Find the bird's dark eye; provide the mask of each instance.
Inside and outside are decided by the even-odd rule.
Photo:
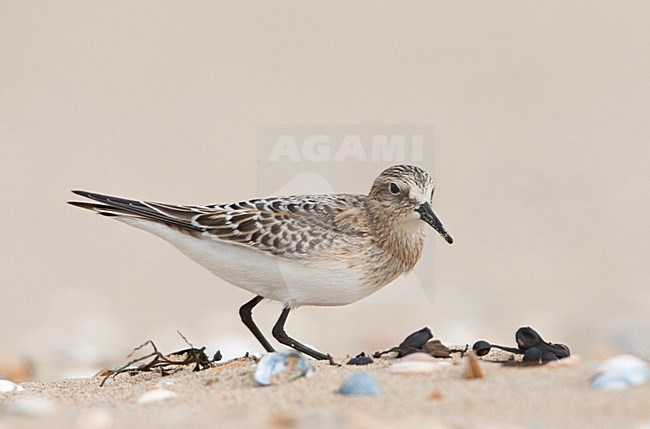
[[[389,186],[389,191],[390,189],[391,194],[395,195],[399,194],[400,190],[400,186],[393,182],[391,182]]]

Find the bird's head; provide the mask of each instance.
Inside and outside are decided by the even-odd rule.
[[[453,239],[447,232],[440,221],[434,213],[431,204],[435,188],[434,182],[429,174],[421,168],[413,165],[397,165],[384,170],[375,180],[368,196],[369,207],[378,222],[391,223],[403,226],[407,228],[412,227],[421,229],[423,221],[435,229],[449,244],[453,243]]]

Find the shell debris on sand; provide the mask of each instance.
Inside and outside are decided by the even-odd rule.
[[[11,381],[7,380],[0,380],[0,393],[4,393],[19,392],[25,391],[24,387],[21,386]]]
[[[353,358],[349,359],[347,363],[345,364],[350,365],[354,365],[361,366],[371,364],[374,362],[372,358],[364,353],[364,351]]]
[[[473,351],[469,351],[465,359],[466,361],[466,369],[465,374],[467,379],[479,379],[484,377],[484,372],[478,359],[477,354]]]
[[[367,372],[363,371],[361,372],[357,372],[348,377],[342,384],[337,392],[343,395],[356,396],[372,396],[380,394],[382,390],[380,382],[375,376]]]
[[[84,410],[77,416],[72,425],[72,429],[109,429],[115,427],[114,421],[114,417],[110,409],[106,407],[94,406],[94,407]]]
[[[7,409],[10,413],[27,417],[42,417],[51,414],[57,410],[56,403],[49,399],[38,397],[25,397],[11,404]]]
[[[163,379],[157,382],[155,386],[157,388],[162,388],[169,387],[177,383],[177,379],[173,378],[163,378]]]
[[[293,380],[301,377],[310,376],[315,372],[314,366],[300,353],[293,351],[286,351],[284,352],[272,352],[262,357],[258,363],[254,376],[255,381],[261,385],[267,386],[273,384],[279,384]]]
[[[175,392],[162,388],[154,388],[142,394],[137,400],[137,404],[148,404],[165,400],[171,399],[177,397],[177,395]]]
[[[428,354],[419,352],[417,353],[411,353],[389,367],[389,372],[395,374],[421,374],[430,372],[453,365],[450,362],[440,361]]]
[[[650,378],[650,371],[646,362],[636,356],[628,355],[619,355],[604,361],[598,368],[598,372],[590,381],[590,388],[597,390],[623,390],[633,386],[637,386],[646,383]]]

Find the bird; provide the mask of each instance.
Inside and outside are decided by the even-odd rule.
[[[227,282],[253,293],[255,297],[239,308],[240,319],[268,353],[276,351],[252,319],[253,307],[265,299],[282,303],[282,313],[272,329],[272,336],[280,343],[319,360],[333,361],[331,355],[320,352],[290,337],[285,330],[285,324],[291,310],[301,306],[339,306],[354,303],[379,290],[403,274],[412,270],[420,258],[423,250],[426,225],[432,226],[450,245],[454,241],[432,209],[432,203],[435,187],[432,177],[423,169],[414,165],[400,164],[385,169],[373,182],[368,194],[297,195],[251,199],[227,204],[195,205],[177,205],[127,199],[79,190],[71,192],[94,201],[68,201],[71,205],[90,210],[151,233],[169,242],[187,256]]]

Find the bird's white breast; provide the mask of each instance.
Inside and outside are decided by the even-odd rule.
[[[333,306],[354,303],[379,289],[363,283],[361,271],[339,261],[294,260],[280,257],[243,245],[228,242],[209,236],[194,236],[155,222],[132,218],[118,218],[123,222],[156,235],[171,243],[183,253],[221,278],[239,287],[258,295],[281,302],[287,306],[294,308],[303,305]]]

